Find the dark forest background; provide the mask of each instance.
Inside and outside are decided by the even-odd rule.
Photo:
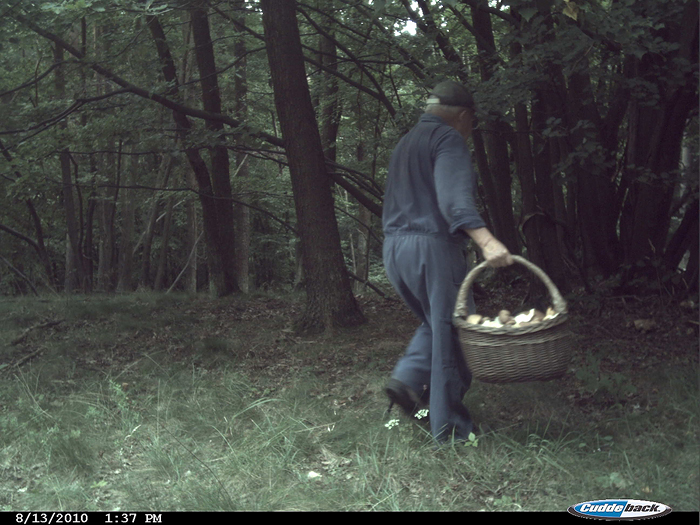
[[[482,114],[471,144],[483,215],[497,238],[544,269],[562,292],[657,294],[684,299],[698,289],[698,2],[694,0],[382,0],[230,1],[88,0],[40,1],[2,0],[0,14],[0,295],[127,291],[140,289],[210,291],[219,297],[261,289],[303,289],[307,294],[299,328],[355,325],[366,319],[354,297],[361,292],[389,292],[381,262],[381,205],[386,169],[392,148],[417,119],[431,85],[446,78],[459,80],[471,88]]]

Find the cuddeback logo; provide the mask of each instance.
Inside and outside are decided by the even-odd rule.
[[[568,512],[576,516],[588,518],[608,520],[624,520],[645,519],[659,517],[668,514],[672,511],[671,507],[660,503],[640,500],[601,500],[581,503],[575,505],[568,508]]]

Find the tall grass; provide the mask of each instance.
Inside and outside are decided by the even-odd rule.
[[[209,303],[182,296],[166,299],[137,296],[67,301],[1,303],[0,340],[6,342],[26,327],[47,316],[63,314],[67,326],[54,332],[34,335],[26,347],[43,346],[42,354],[19,367],[5,366],[0,384],[0,510],[225,510],[472,511],[565,510],[570,504],[593,499],[620,497],[660,501],[678,510],[698,510],[698,396],[697,369],[654,377],[658,398],[654,407],[616,407],[590,414],[580,413],[560,393],[565,384],[495,386],[475,384],[466,399],[478,420],[493,422],[495,427],[466,446],[454,444],[436,448],[425,426],[398,416],[398,425],[388,425],[381,388],[392,359],[381,351],[396,344],[356,333],[357,343],[339,337],[311,341],[279,337],[279,319],[230,322],[230,332],[221,331],[221,322],[185,312]],[[344,345],[358,344],[374,340],[376,359],[370,363],[354,362],[336,377],[325,366],[312,366]],[[282,380],[264,369],[275,358],[247,368],[240,365],[245,359],[258,359],[263,347],[280,354],[295,345],[306,361]],[[0,355],[0,363],[11,363],[19,350],[6,344]]]

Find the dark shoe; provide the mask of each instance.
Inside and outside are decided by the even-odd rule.
[[[407,416],[411,417],[415,416],[417,412],[426,406],[419,396],[415,391],[399,380],[392,378],[386,384],[385,391],[390,400],[390,405],[386,413],[389,413],[394,404],[399,405]]]

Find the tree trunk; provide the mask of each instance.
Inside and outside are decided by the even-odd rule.
[[[93,155],[89,161],[93,185],[88,196],[85,217],[85,228],[84,249],[85,272],[88,283],[88,287],[92,291],[94,284],[94,263],[95,259],[94,240],[94,219],[98,204],[98,197],[95,185],[96,165]]]
[[[228,295],[239,291],[233,247],[235,243],[234,222],[232,195],[229,167],[229,160],[226,139],[223,134],[224,126],[221,121],[207,120],[205,124],[206,128],[215,133],[222,133],[215,139],[217,143],[209,148],[210,154],[212,200],[217,222],[211,225],[211,234],[215,239],[216,252],[219,256],[214,258],[217,269],[216,274],[221,276],[221,280],[216,285],[218,296]],[[203,109],[208,112],[218,114],[222,112],[216,65],[207,12],[205,7],[197,7],[190,10],[193,37],[202,93]],[[207,2],[201,2],[202,6]]]
[[[358,219],[360,223],[357,228],[358,238],[356,254],[356,263],[355,274],[362,281],[355,281],[354,286],[355,293],[363,293],[367,287],[366,283],[369,278],[369,261],[371,237],[370,233],[371,229],[372,213],[363,204],[358,204]],[[359,135],[360,141],[356,148],[356,156],[358,165],[363,166],[365,159],[365,148],[362,129],[362,110],[360,102],[360,95],[358,95],[358,100],[357,111],[359,127]],[[371,177],[374,177],[374,173],[376,164],[377,151],[375,146]],[[377,142],[378,138],[375,134],[375,145]]]
[[[177,129],[178,136],[185,149],[185,153],[193,171],[198,186],[202,212],[210,275],[216,295],[222,296],[237,292],[238,288],[235,277],[231,246],[233,242],[233,227],[231,194],[228,167],[228,155],[224,156],[221,150],[226,148],[223,144],[212,147],[212,170],[216,171],[213,182],[206,164],[202,158],[197,147],[187,145],[189,141],[188,135],[192,125],[187,116],[179,111],[173,109],[173,116]],[[156,16],[147,16],[147,22],[157,49],[165,79],[173,84],[173,95],[177,95],[179,87],[175,65],[162,28]],[[202,55],[200,67],[209,72],[215,70],[211,40],[208,36],[208,24],[201,19],[207,15],[196,8],[190,11],[198,54]],[[203,87],[203,102],[207,105],[215,106],[218,96],[217,79],[201,74]],[[214,129],[217,124],[209,120],[207,125]]]
[[[306,308],[297,326],[302,331],[330,330],[334,326],[350,326],[362,323],[365,319],[353,295],[342,252],[333,199],[319,132],[307,83],[299,29],[296,21],[295,2],[287,0],[264,0],[261,2],[267,50],[276,105],[288,158],[303,260],[307,299]]]
[[[699,209],[700,203],[697,198],[688,204],[683,219],[671,238],[665,251],[664,258],[664,262],[668,268],[675,271],[684,256],[698,237],[699,233]]]
[[[516,129],[517,133],[515,162],[516,166],[516,172],[520,182],[522,208],[520,224],[525,240],[528,259],[539,267],[544,268],[545,258],[543,253],[538,221],[539,216],[541,213],[538,209],[534,165],[532,155],[532,147],[529,135],[529,127],[527,107],[523,104],[517,104],[515,108]],[[541,293],[541,287],[536,293]]]
[[[322,85],[320,101],[320,116],[321,142],[325,157],[332,162],[336,162],[337,157],[336,150],[336,144],[340,123],[341,110],[338,95],[338,86],[337,77],[325,70],[322,74]],[[337,71],[337,50],[334,42],[320,34],[319,41],[320,63],[330,70]]]
[[[520,247],[513,212],[513,204],[511,192],[512,185],[507,140],[508,126],[498,118],[494,120],[489,119],[482,123],[483,132],[478,132],[485,148],[489,170],[482,177],[482,183],[485,189],[495,236],[508,247],[512,253],[520,253]],[[495,39],[493,33],[490,14],[475,4],[472,8],[472,16],[474,27],[480,37],[476,39],[480,62],[480,72],[482,81],[487,81],[493,76],[493,67],[497,63]],[[476,140],[474,145],[481,147],[480,141]],[[491,180],[484,180],[487,176]]]
[[[147,222],[144,232],[141,237],[143,246],[142,253],[141,271],[139,282],[139,287],[144,288],[148,288],[152,286],[151,275],[151,259],[152,245],[156,223],[159,211],[160,197],[159,193],[155,193],[153,196]],[[166,153],[162,158],[159,169],[158,187],[163,188],[167,188],[168,182],[175,160],[174,156]]]
[[[250,284],[250,229],[250,209],[243,204],[236,204],[234,208],[234,216],[235,238],[234,255],[239,288],[245,293],[249,292]],[[244,123],[248,120],[247,99],[247,48],[244,35],[240,34],[236,38],[234,45],[234,57],[236,64],[234,83],[234,110],[235,118]],[[244,203],[248,203],[249,172],[248,165],[249,161],[245,153],[238,151],[236,155],[236,176],[234,180],[238,200]],[[233,17],[239,24],[245,24],[245,15],[240,13],[244,13],[245,0],[236,0],[233,4],[235,11]],[[244,134],[234,137],[237,146],[245,146],[246,140]]]
[[[190,293],[196,293],[198,289],[198,280],[197,276],[198,270],[198,266],[197,247],[199,238],[198,227],[198,217],[194,199],[188,199],[186,205],[186,214],[188,227],[187,242],[188,253],[192,253],[186,272],[185,279],[185,290]]]
[[[51,287],[55,287],[56,283],[55,274],[52,268],[50,258],[46,249],[44,241],[44,236],[42,224],[37,212],[31,199],[26,199],[26,204],[30,212],[36,235],[36,244],[37,252],[45,270],[48,282]]]
[[[62,184],[62,195],[67,229],[66,260],[71,262],[70,267],[67,267],[64,283],[65,292],[72,292],[78,290],[84,291],[85,280],[80,247],[80,226],[78,221],[72,181],[71,156],[68,147],[62,147],[59,156]],[[62,66],[56,67],[55,83],[57,96],[62,98],[65,94],[66,84]],[[57,64],[63,61],[63,48],[57,45],[54,48],[54,60]],[[66,123],[62,122],[58,125],[62,129],[66,129]]]
[[[100,203],[100,213],[99,218],[101,231],[98,270],[98,286],[103,291],[112,291],[116,283],[114,282],[117,251],[115,218],[121,177],[122,143],[120,139],[115,163],[113,153],[107,153],[103,168],[107,174],[113,173],[114,179],[114,188],[112,194],[107,190]]]
[[[51,261],[44,242],[44,233],[41,221],[31,198],[27,198],[25,202],[30,214],[36,235],[36,242],[31,241],[28,237],[22,239],[28,242],[36,251],[44,267],[48,284],[52,288],[56,286],[57,282],[55,273],[51,265]],[[4,158],[11,164],[13,160],[13,157],[0,140],[0,150]],[[18,179],[21,177],[21,173],[15,172]]]
[[[587,59],[584,55],[578,62],[578,68],[570,74],[566,81],[568,85],[566,108],[566,122],[570,130],[568,145],[571,151],[581,151],[586,154],[580,162],[573,162],[571,169],[576,181],[577,207],[584,251],[590,254],[594,270],[608,278],[618,269],[620,261],[619,246],[617,235],[617,211],[614,206],[615,190],[613,183],[614,163],[612,168],[606,167],[605,149],[609,146],[604,144],[600,133],[601,120],[594,102],[594,94],[588,72]]]
[[[63,200],[66,219],[67,230],[67,260],[71,260],[70,271],[66,271],[64,286],[65,291],[69,293],[80,290],[84,292],[84,281],[85,283],[80,246],[80,229],[76,213],[76,206],[73,191],[70,154],[67,148],[61,151],[60,158],[61,173],[63,182]]]
[[[187,242],[187,251],[191,256],[186,269],[184,288],[189,293],[198,293],[198,242],[200,238],[198,214],[196,203],[196,199],[193,195],[186,198]],[[180,84],[182,85],[181,96],[185,104],[190,104],[191,92],[192,69],[190,65],[190,47],[192,36],[192,31],[187,14],[183,12],[181,16],[183,23],[183,37],[185,48],[182,59],[181,76]],[[185,176],[187,187],[195,190],[198,184],[191,169],[186,169]],[[240,239],[237,234],[236,240]]]
[[[682,75],[665,79],[659,102],[651,107],[634,101],[630,106],[626,175],[631,182],[623,209],[620,227],[624,253],[624,263],[631,270],[624,275],[626,281],[645,270],[635,264],[644,259],[661,257],[666,243],[670,222],[674,191],[680,166],[682,141],[688,118],[698,107],[697,84],[697,67],[685,69]],[[636,60],[635,76],[642,81],[657,83],[657,71],[660,61],[678,60],[680,65],[685,61],[691,64],[698,64],[698,2],[686,2],[682,18],[676,26],[669,25],[660,30],[661,35],[666,41],[676,43],[679,48],[670,56],[660,56],[650,53]]]
[[[132,291],[133,287],[132,278],[134,235],[135,209],[134,196],[134,190],[127,187],[122,191],[121,206],[121,214],[122,218],[120,247],[119,254],[118,277],[117,291],[124,292]],[[130,167],[126,183],[127,186],[132,186],[136,181],[138,174],[139,158],[136,154],[136,146],[132,144],[131,149]]]
[[[165,285],[165,279],[168,251],[168,247],[170,240],[174,201],[174,196],[170,195],[167,200],[167,202],[163,230],[161,247],[158,262],[154,284],[154,291],[162,291]]]

